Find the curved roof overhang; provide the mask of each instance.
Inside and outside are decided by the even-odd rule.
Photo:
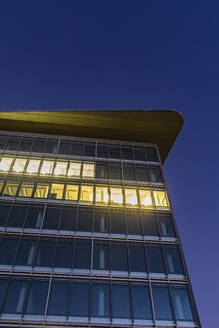
[[[109,110],[50,110],[0,111],[0,130],[20,131],[32,133],[55,134],[69,136],[84,137],[105,139],[129,141],[157,144],[159,148],[162,162],[164,162],[171,148],[183,125],[183,115],[177,111],[171,110]]]

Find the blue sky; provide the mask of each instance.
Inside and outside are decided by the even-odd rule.
[[[218,278],[219,272],[218,249],[218,232],[219,228],[218,211],[218,165],[219,159],[218,148],[219,94],[218,90],[219,74],[219,44],[218,40],[219,22],[218,18],[219,2],[215,0],[206,1],[200,0],[186,1],[160,0],[151,1],[143,0],[132,1],[126,0],[102,0],[28,1],[23,0],[17,1],[9,0],[0,2],[0,109],[85,109],[117,108],[178,109],[184,116],[185,124],[165,164],[165,171],[180,233],[196,300],[203,327],[216,327],[218,323],[218,297],[219,293]],[[209,281],[205,278],[210,275]]]

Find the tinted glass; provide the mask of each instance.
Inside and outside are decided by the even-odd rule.
[[[148,173],[147,168],[146,166],[137,166],[136,164],[136,180],[139,181],[149,181]]]
[[[123,179],[126,180],[135,180],[135,170],[134,165],[123,165]]]
[[[79,240],[75,242],[74,255],[74,268],[77,269],[90,269],[91,251],[91,245],[90,241],[80,240]]]
[[[98,242],[95,241],[94,243],[93,254],[93,269],[100,270],[109,270],[109,260],[110,254],[109,249],[109,245],[108,243]]]
[[[161,236],[166,237],[175,237],[174,229],[173,228],[171,214],[159,214],[157,215],[158,221],[158,223],[160,227]]]
[[[2,305],[3,299],[4,297],[7,284],[7,280],[1,279],[0,282],[0,308]]]
[[[175,287],[177,288],[173,288],[173,297],[174,307],[176,318],[179,321],[194,321],[194,316],[190,300],[188,292],[189,291],[185,288],[181,287]]]
[[[112,289],[112,314],[113,318],[130,318],[131,314],[130,303],[130,296],[129,287],[130,286],[126,285],[113,284]]]
[[[24,280],[18,281],[20,280],[14,280],[16,281],[11,281],[9,287],[7,294],[6,301],[4,305],[3,312],[4,313],[11,313],[18,314],[22,312],[24,303],[27,285],[27,282]]]
[[[36,250],[37,244],[37,240],[32,238],[31,239],[25,238],[26,239],[22,239],[19,245],[19,248],[15,264],[21,266],[32,266],[34,261]]]
[[[77,283],[72,284],[71,298],[70,311],[70,315],[73,316],[88,316],[89,302],[89,284],[87,283]]]
[[[83,155],[87,157],[95,157],[95,145],[96,147],[95,143],[84,143],[84,153]]]
[[[47,140],[47,142],[45,146],[45,153],[49,153],[56,154],[57,152],[58,144],[58,140]]]
[[[133,160],[133,151],[131,146],[121,146],[122,158],[122,159],[129,160]]]
[[[5,225],[8,217],[11,206],[9,202],[8,204],[6,203],[1,203],[0,206],[0,225],[3,226]]]
[[[111,214],[111,233],[116,234],[125,234],[126,232],[125,221],[125,217],[123,213],[122,212],[112,211]]]
[[[73,231],[75,230],[76,218],[76,208],[72,207],[64,207],[62,208],[61,219],[60,226],[60,230]]]
[[[36,262],[35,266],[42,267],[52,267],[54,254],[55,242],[47,240],[40,240],[38,248]]]
[[[9,138],[6,148],[8,150],[16,151],[17,149],[21,138],[13,137],[12,136],[10,137]]]
[[[106,212],[100,210],[96,210],[94,216],[94,232],[105,233],[109,233],[109,212],[106,211]]]
[[[152,289],[154,306],[155,312],[155,316],[156,320],[171,320],[173,319],[171,306],[170,302],[170,298],[168,288],[164,287],[153,287]]]
[[[51,285],[50,296],[49,301],[47,314],[50,315],[60,316],[64,316],[66,315],[67,307],[67,303],[69,284],[65,282],[63,282],[53,281]]]
[[[142,235],[141,217],[133,212],[131,213],[126,215],[127,229],[128,234],[131,235]]]
[[[5,265],[11,265],[13,264],[13,260],[16,253],[18,238],[4,238],[1,243],[0,246],[0,264]]]
[[[150,273],[164,273],[164,266],[163,261],[162,252],[160,247],[148,247],[147,252],[148,256],[149,270]]]
[[[146,272],[146,265],[145,256],[145,252],[143,244],[137,244],[129,243],[129,247],[130,265],[130,271],[133,272]]]
[[[71,146],[71,142],[69,141],[60,141],[58,152],[59,154],[63,154],[68,155],[70,154]]]
[[[161,171],[159,167],[149,167],[150,181],[156,183],[156,182],[158,183],[162,183],[163,181],[162,175]]]
[[[43,218],[44,206],[42,205],[31,205],[28,212],[25,223],[25,228],[32,228],[39,229],[41,226]]]
[[[33,144],[32,148],[32,152],[38,152],[43,153],[45,148],[46,139],[36,139]]]
[[[144,235],[153,236],[158,236],[158,230],[156,221],[156,217],[155,213],[148,213],[143,216],[143,225]]]
[[[50,206],[49,205],[46,209],[44,219],[43,225],[43,229],[48,229],[57,230],[59,225],[60,215],[60,207]]]
[[[133,314],[135,319],[152,319],[152,314],[150,298],[149,288],[145,286],[137,285],[132,284],[132,296],[133,310]]]
[[[82,154],[83,148],[83,144],[79,142],[72,142],[71,147],[71,149],[70,154],[72,155],[81,156]]]
[[[97,148],[97,157],[102,158],[108,158],[108,145],[106,144],[102,144],[98,143]]]
[[[107,164],[101,163],[96,163],[96,175],[95,173],[96,178],[98,178],[107,179],[108,177],[108,168]]]
[[[165,247],[165,252],[167,265],[168,273],[171,274],[184,274],[184,269],[183,271],[182,263],[180,258],[180,254],[177,248],[169,247]]]
[[[156,149],[151,147],[147,147],[149,148],[146,148],[146,155],[147,161],[152,162],[159,162],[159,161]]]
[[[8,137],[6,136],[0,136],[0,149],[4,149],[5,148]]]
[[[109,145],[109,158],[118,159],[122,158],[121,157],[120,154],[120,146],[118,145]]]
[[[8,221],[7,226],[12,227],[23,227],[25,220],[25,219],[27,213],[28,205],[18,205],[13,207],[10,215]]]
[[[111,262],[112,270],[115,271],[128,271],[128,267],[127,250],[127,246],[121,243],[112,242],[111,245]]]
[[[108,284],[94,283],[93,282],[92,289],[92,308],[91,312],[93,317],[109,317],[110,313],[110,291],[109,286]]]
[[[146,156],[144,147],[133,147],[134,155],[134,159],[137,161],[146,161]]]
[[[109,163],[109,179],[120,180],[121,180],[121,168],[119,164],[115,164]]]
[[[77,229],[78,231],[91,232],[92,232],[93,218],[93,211],[90,209],[80,208],[78,212],[78,216]]]
[[[24,137],[23,137],[18,150],[21,151],[27,152],[31,151],[32,146],[33,142],[33,139],[32,138]]]
[[[48,282],[44,281],[33,281],[31,284],[30,290],[29,292],[27,305],[26,310],[26,314],[32,314],[39,315],[43,315],[45,311],[46,301],[48,290]]]
[[[59,268],[70,268],[72,267],[72,263],[73,245],[73,241],[69,241],[59,240],[56,247],[56,251],[54,267]]]

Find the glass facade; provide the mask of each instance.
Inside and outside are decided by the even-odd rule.
[[[58,323],[59,327],[77,326],[110,327],[138,326],[153,327],[199,327],[194,301],[175,225],[158,151],[156,145],[77,138],[34,135],[1,131],[0,136],[0,328],[10,325],[22,327],[50,327]]]

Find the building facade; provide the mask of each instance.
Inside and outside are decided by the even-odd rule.
[[[0,130],[0,314],[0,327],[128,327],[132,326],[151,327],[200,327],[199,320],[178,235],[162,168],[162,159],[159,154],[160,144],[144,141],[120,140],[113,138],[85,137],[81,131],[81,136],[65,136],[58,133],[46,134],[37,126],[34,132],[28,132],[24,124],[19,121],[16,130]]]

